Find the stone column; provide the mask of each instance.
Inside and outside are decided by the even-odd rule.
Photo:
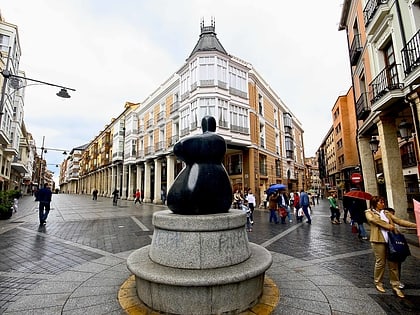
[[[369,144],[370,138],[366,137],[358,137],[358,144],[361,162],[362,168],[363,179],[365,190],[366,191],[373,195],[378,195],[378,188],[376,176],[375,172],[374,159],[371,149]]]
[[[140,190],[141,191],[143,189],[141,181],[142,170],[140,165],[136,165],[136,186],[135,188]],[[143,196],[142,197],[143,199]]]
[[[122,164],[122,190],[121,199],[127,199],[127,165]]]
[[[150,189],[150,167],[151,167],[150,163],[145,163],[145,178],[144,195],[144,202],[151,202]]]
[[[116,166],[112,166],[111,169],[111,186],[109,192],[109,197],[112,197],[112,193],[113,191],[116,187],[115,174],[116,170]]]
[[[152,201],[156,204],[162,204],[161,195],[161,189],[162,191],[161,184],[161,180],[162,168],[161,161],[160,161],[157,159],[155,159],[154,162],[155,171],[154,176],[154,201]]]
[[[137,170],[135,165],[130,165],[129,170],[129,194],[128,199],[130,200],[134,200],[134,199],[133,195],[137,187],[137,182],[136,184],[137,175],[136,177]]]
[[[397,129],[393,118],[382,117],[378,123],[377,122],[382,158],[388,205],[389,206],[395,209],[396,215],[404,219],[408,219],[406,194],[403,175],[400,151],[397,136]]]
[[[167,155],[166,157],[167,169],[167,190],[168,192],[173,183],[175,179],[175,161],[176,161],[175,157],[171,155]]]

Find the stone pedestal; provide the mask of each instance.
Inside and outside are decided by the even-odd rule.
[[[153,217],[154,231],[152,243],[132,253],[127,260],[128,269],[134,274],[136,279],[137,295],[143,303],[155,310],[171,314],[236,314],[249,308],[258,302],[258,298],[262,295],[265,271],[271,266],[272,260],[271,254],[263,247],[249,242],[245,228],[246,214],[239,210],[231,210],[227,213],[203,215],[178,215],[168,210],[155,213]]]

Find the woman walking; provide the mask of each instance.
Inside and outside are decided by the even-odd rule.
[[[386,293],[383,283],[383,278],[385,269],[385,265],[387,261],[386,252],[387,250],[388,232],[392,232],[399,233],[394,224],[395,223],[401,226],[410,227],[416,227],[416,224],[399,218],[389,212],[383,210],[385,206],[385,201],[383,197],[375,196],[370,200],[370,208],[365,211],[366,218],[371,227],[370,236],[370,241],[375,256],[374,277],[375,288],[382,293]],[[398,297],[403,298],[405,297],[399,286],[398,262],[388,261],[388,264],[390,283],[394,292]]]

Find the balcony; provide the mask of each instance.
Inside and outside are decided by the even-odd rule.
[[[149,146],[147,147],[146,148],[145,153],[146,155],[150,155],[154,153],[154,146]]]
[[[165,115],[164,111],[162,111],[158,113],[157,117],[157,121],[163,120],[164,118],[164,113]]]
[[[407,77],[409,75],[417,69],[420,73],[419,67],[420,63],[420,28],[419,31],[410,39],[401,52],[402,56],[402,60],[404,68],[404,72]],[[420,84],[420,75],[416,76],[414,84]]]
[[[349,54],[350,58],[350,62],[352,66],[355,66],[357,63],[361,55],[363,48],[361,44],[361,36],[360,34],[356,34],[353,39],[350,50]]]
[[[227,130],[228,126],[228,122],[223,120],[219,120],[218,124],[220,128],[226,128]]]
[[[179,139],[179,136],[175,135],[177,136],[173,136],[170,138],[168,138],[168,144],[170,147],[174,146]]]
[[[371,98],[371,105],[380,99],[387,93],[393,90],[401,89],[403,86],[403,84],[399,82],[398,75],[397,65],[393,65],[387,67],[381,71],[369,85]]]
[[[369,106],[368,103],[367,93],[362,93],[358,99],[356,103],[356,112],[357,120],[365,120],[369,115],[371,111]]]
[[[173,118],[176,114],[178,114],[180,103],[179,101],[175,101],[170,107],[170,113]]]
[[[156,143],[155,146],[155,152],[163,151],[165,149],[165,145],[166,147],[165,141],[160,141]]]
[[[384,10],[380,10],[381,5],[387,4],[389,0],[372,0],[368,1],[363,11],[365,25],[366,29],[370,23],[371,24],[374,19],[377,12],[379,11],[383,11]],[[377,20],[380,18],[376,16]]]

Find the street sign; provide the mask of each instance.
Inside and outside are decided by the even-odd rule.
[[[354,173],[350,176],[352,177],[350,178],[352,183],[354,184],[358,184],[362,182],[362,175],[359,173]]]

